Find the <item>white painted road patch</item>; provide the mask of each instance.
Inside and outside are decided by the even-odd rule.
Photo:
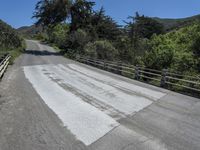
[[[100,80],[116,87],[122,88],[136,93],[137,94],[142,95],[151,99],[156,100],[157,100],[166,95],[166,93],[161,92],[146,88],[142,87],[132,84],[112,78],[103,74],[101,74],[97,72],[91,70],[84,67],[79,66],[75,64],[69,64],[69,66],[70,68],[82,73],[95,79]]]
[[[109,85],[96,80],[80,73],[69,68],[63,66],[63,65],[60,65],[56,66],[47,66],[46,68],[48,73],[50,73],[52,78],[60,81],[60,83],[66,84],[66,85],[74,88],[78,91],[81,91],[87,95],[100,102],[110,106],[122,113],[126,115],[129,115],[139,111],[144,108],[148,106],[152,103],[152,101],[146,98],[141,96],[128,94],[116,88]],[[54,75],[53,71],[55,71]]]
[[[76,137],[87,145],[91,144],[119,125],[116,121],[96,108],[83,101],[78,97],[70,92],[65,90],[56,83],[51,80],[44,72],[46,65],[42,65],[40,66],[36,66],[24,67],[25,77],[30,81],[37,92],[48,106],[54,111],[63,122],[64,124]]]
[[[165,95],[165,93],[160,92],[118,80],[83,67],[69,63],[68,67],[61,65],[46,65],[32,66],[24,67],[25,76],[27,78],[44,101],[58,116],[62,121],[67,128],[82,142],[87,145],[91,144],[119,125],[112,117],[116,114],[111,114],[104,111],[100,111],[101,108],[97,107],[96,105],[92,106],[92,101],[98,101],[102,106],[106,105],[106,109],[108,109],[108,111],[113,110],[120,114],[126,115],[130,115],[143,109],[150,105],[153,101],[158,99]],[[90,97],[91,104],[84,101],[82,97]],[[77,93],[73,93],[63,87],[63,85],[72,89]]]

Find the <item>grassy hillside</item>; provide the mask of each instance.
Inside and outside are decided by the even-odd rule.
[[[159,18],[155,17],[157,18],[154,18],[154,19],[161,23],[165,26],[166,30],[172,30],[182,27],[189,25],[195,21],[200,21],[200,15],[196,15],[194,16],[185,18],[177,19],[173,19],[165,18],[166,19]]]
[[[0,20],[0,55],[2,55],[6,53],[10,53],[13,57],[14,58],[18,56],[22,50],[24,46],[23,41],[23,40],[18,34],[11,26],[4,22],[5,21]]]
[[[30,26],[24,26],[17,29],[17,32],[23,36],[23,37],[28,38],[32,38],[37,34],[42,32],[42,28],[41,27],[37,27],[34,25]]]

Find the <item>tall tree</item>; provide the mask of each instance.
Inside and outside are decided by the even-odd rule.
[[[147,39],[152,38],[150,37],[154,34],[156,34],[158,35],[164,33],[164,28],[163,24],[162,24],[155,20],[149,17],[145,17],[143,14],[142,16],[136,15],[135,20],[135,21],[137,28],[137,32],[138,32],[140,37],[145,38],[149,38]]]
[[[127,18],[132,20],[131,21],[127,23],[127,30],[132,40],[133,41],[135,37],[143,38],[147,38],[149,39],[154,34],[160,34],[164,33],[164,28],[163,24],[162,24],[155,20],[149,17],[143,16],[145,15],[140,16],[138,12],[136,12],[135,16],[130,16]]]
[[[120,29],[120,26],[109,16],[105,15],[105,11],[102,6],[102,9],[101,7],[100,11],[96,11],[93,15],[92,17],[91,24],[95,31],[98,36],[98,38],[103,39],[111,40],[112,41],[116,40],[118,36],[122,33]]]
[[[41,0],[36,4],[35,11],[33,17],[37,19],[36,25],[49,26],[55,26],[56,24],[66,20],[66,19],[69,15],[70,14],[71,2],[70,0]]]
[[[88,28],[86,27],[90,24],[92,15],[93,15],[93,7],[95,4],[95,2],[91,2],[84,0],[75,0],[73,4],[70,9],[71,17],[71,31],[74,31],[80,28]]]
[[[36,25],[42,25],[43,27],[54,26],[64,21],[68,18],[71,20],[71,31],[74,31],[78,29],[78,28],[82,28],[89,24],[91,16],[92,16],[93,11],[92,7],[96,4],[93,2],[89,2],[85,0],[41,0],[36,4],[35,11],[33,17],[37,19]]]
[[[138,12],[136,12],[135,16],[130,16],[127,18],[131,20],[128,22],[124,22],[128,25],[126,26],[125,27],[126,31],[130,39],[131,45],[133,47],[136,49],[137,49],[139,41],[139,37],[140,39],[138,29],[138,24],[136,23],[137,21],[136,22],[137,18],[138,18],[140,17]]]

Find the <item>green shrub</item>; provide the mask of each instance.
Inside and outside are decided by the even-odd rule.
[[[72,50],[73,48],[73,52],[79,54],[83,54],[83,47],[90,41],[90,37],[88,35],[84,30],[80,29],[78,29],[78,30],[71,33],[68,37],[65,43],[67,47],[66,47],[68,50],[68,52],[70,48]]]
[[[103,40],[105,41],[96,41],[93,43],[89,43],[84,47],[84,51],[86,55],[92,58],[95,58],[109,60],[113,60],[117,59],[118,55],[118,50],[116,49],[115,48],[109,41]]]
[[[54,27],[53,28],[49,28],[47,32],[48,32],[49,38],[49,42],[56,44],[59,48],[64,48],[65,46],[65,42],[67,38],[69,30],[69,25],[65,24],[59,24]]]
[[[18,36],[18,33],[10,26],[1,20],[0,21],[0,51],[7,49],[11,49],[18,48],[22,46],[22,40],[20,36]]]
[[[146,52],[145,56],[143,58],[144,65],[150,68],[158,69],[169,68],[169,69],[183,73],[189,70],[192,72],[196,72],[198,70],[199,66],[199,60],[198,62],[200,51],[199,52],[200,42],[200,25],[195,23],[194,24],[180,29],[176,31],[170,32],[166,34],[157,36],[158,35],[155,35],[151,38],[149,42],[150,50]]]

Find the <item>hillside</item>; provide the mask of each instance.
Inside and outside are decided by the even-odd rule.
[[[16,30],[11,27],[11,26],[4,22],[5,21],[0,20],[0,51],[2,51],[6,49],[12,49],[17,48],[21,46],[21,39],[20,37],[16,31]]]
[[[22,38],[19,36],[18,32],[9,25],[3,21],[1,19],[0,21],[0,56],[6,53],[8,53],[12,56],[12,60],[10,61],[12,61],[18,56],[19,56],[22,51],[24,46]]]
[[[31,38],[36,34],[42,32],[42,28],[41,27],[37,27],[34,25],[30,26],[24,26],[17,29],[17,30],[19,33],[27,38]]]
[[[200,21],[200,15],[196,15],[194,16],[185,18],[175,19],[165,18],[161,18],[155,17],[154,19],[161,23],[165,26],[166,30],[169,30],[167,31],[179,28],[185,26],[189,25],[195,21]]]

